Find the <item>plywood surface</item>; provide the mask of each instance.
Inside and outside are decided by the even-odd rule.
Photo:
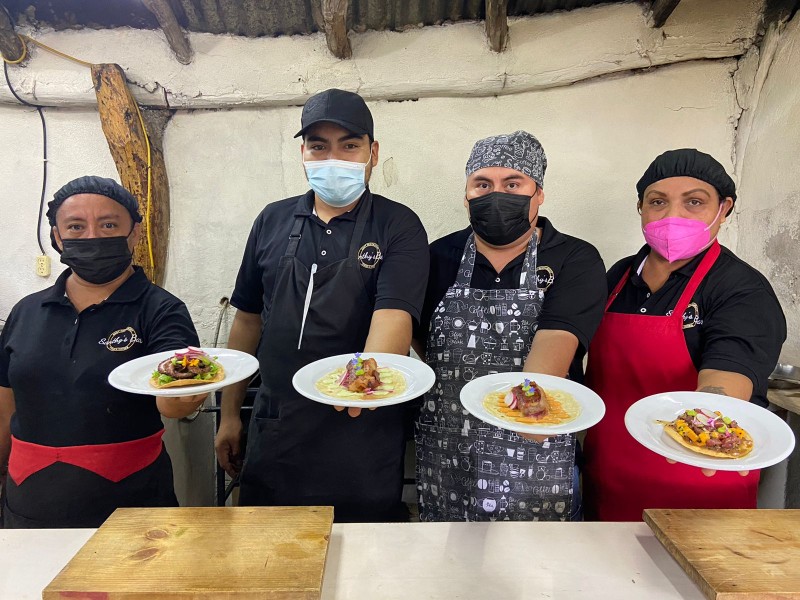
[[[775,600],[800,599],[800,510],[685,510],[649,509],[644,511],[644,519],[659,540],[698,586],[707,598],[718,600]]]
[[[233,508],[162,508],[117,510],[43,591],[43,600],[67,598],[93,600],[152,599],[215,599],[226,600],[271,599],[311,600],[319,598],[333,515],[332,507],[237,507]]]

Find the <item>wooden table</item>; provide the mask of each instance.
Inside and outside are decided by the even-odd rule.
[[[489,599],[520,600],[552,598],[566,600],[600,599],[629,600],[704,599],[699,590],[644,523],[406,523],[398,524],[333,524],[322,591],[323,600]],[[0,597],[4,600],[39,600],[43,589],[92,534],[94,530],[0,530]]]

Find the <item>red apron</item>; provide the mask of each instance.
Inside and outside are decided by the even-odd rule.
[[[744,478],[735,472],[719,472],[709,479],[697,468],[679,464],[669,464],[665,458],[645,448],[630,435],[624,425],[624,416],[628,408],[639,399],[658,393],[696,390],[698,382],[698,374],[687,348],[683,331],[683,315],[696,290],[720,254],[720,246],[716,241],[700,262],[670,316],[653,316],[607,312],[609,308],[629,278],[630,268],[626,272],[608,299],[605,315],[590,347],[586,380],[588,385],[602,397],[606,406],[606,414],[602,421],[588,431],[585,441],[584,508],[587,520],[616,521],[640,521],[644,508],[755,508],[759,475],[757,471]]]
[[[8,474],[18,486],[31,475],[57,462],[71,464],[92,472],[113,482],[118,482],[152,464],[161,454],[164,429],[152,435],[141,439],[118,443],[60,447],[45,446],[23,441],[12,436],[12,442],[8,465]]]

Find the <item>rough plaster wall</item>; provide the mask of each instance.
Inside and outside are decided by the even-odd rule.
[[[122,65],[140,103],[183,108],[212,108],[247,105],[280,106],[303,103],[309,94],[334,86],[359,91],[367,99],[405,99],[439,96],[494,96],[542,89],[613,73],[703,58],[721,58],[741,55],[753,43],[763,0],[682,0],[663,28],[651,28],[642,3],[613,4],[510,20],[508,49],[501,54],[490,51],[481,21],[395,32],[370,32],[350,35],[353,52],[352,60],[337,60],[327,49],[324,34],[254,39],[225,35],[191,34],[189,38],[196,54],[192,63],[184,66],[175,60],[161,31],[120,30],[32,32],[33,37],[89,62],[114,62]],[[94,106],[95,97],[85,68],[33,49],[33,59],[22,68],[12,69],[12,81],[18,89],[46,104]],[[12,96],[0,85],[0,102],[14,103]]]
[[[800,148],[798,129],[800,122],[800,16],[796,16],[777,37],[772,63],[762,66],[769,69],[747,132],[740,174],[739,230],[737,254],[766,275],[778,295],[787,318],[788,337],[781,356],[781,361],[800,366],[800,172],[797,167]]]
[[[380,145],[380,164],[373,175],[371,188],[413,208],[420,215],[432,240],[468,224],[463,206],[464,165],[473,142],[483,136],[525,128],[540,137],[549,159],[542,212],[562,230],[595,243],[608,265],[638,249],[643,242],[635,207],[635,183],[650,161],[665,149],[695,145],[717,156],[730,171],[735,119],[739,118],[731,75],[737,64],[733,59],[690,63],[661,68],[637,76],[598,80],[565,88],[493,98],[469,99],[421,99],[415,102],[370,102]],[[300,108],[178,112],[169,124],[165,138],[165,153],[172,190],[172,225],[166,286],[188,303],[203,339],[210,342],[219,314],[219,299],[230,295],[251,223],[266,203],[306,191],[298,141],[291,138],[299,127]],[[180,268],[198,255],[209,256],[210,276],[199,281],[193,269]]]

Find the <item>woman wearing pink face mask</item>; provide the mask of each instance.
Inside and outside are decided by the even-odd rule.
[[[767,379],[777,361],[786,333],[785,318],[773,290],[762,275],[719,244],[716,237],[736,201],[735,185],[718,160],[694,149],[670,150],[655,159],[637,184],[638,206],[646,245],[635,255],[621,260],[608,271],[609,297],[604,318],[589,348],[587,384],[603,397],[608,411],[602,421],[588,432],[585,442],[584,506],[587,519],[610,521],[639,521],[645,508],[755,508],[759,474],[704,471],[687,465],[673,464],[639,444],[624,428],[624,414],[635,401],[653,394],[679,390],[719,393],[766,406]]]

